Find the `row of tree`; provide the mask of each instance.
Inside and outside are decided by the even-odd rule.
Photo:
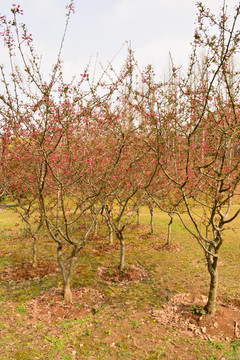
[[[239,7],[231,23],[223,7],[220,18],[216,18],[202,4],[198,3],[198,27],[195,32],[188,73],[183,75],[171,62],[168,81],[158,82],[151,66],[140,72],[131,48],[122,70],[117,75],[110,65],[96,83],[90,82],[87,67],[78,82],[64,83],[61,62],[61,48],[49,81],[44,81],[40,66],[40,61],[34,51],[32,39],[24,25],[18,25],[18,16],[22,15],[19,6],[12,7],[13,20],[1,17],[2,36],[9,53],[10,73],[2,66],[0,70],[2,83],[0,98],[1,135],[1,193],[10,195],[16,203],[29,234],[33,239],[33,264],[36,265],[36,240],[41,227],[45,226],[57,249],[57,260],[62,272],[64,287],[64,300],[71,301],[72,297],[70,285],[74,271],[74,264],[89,238],[96,229],[100,215],[104,216],[109,232],[110,244],[114,233],[121,244],[120,269],[125,267],[125,234],[129,223],[143,205],[156,206],[170,215],[177,214],[185,227],[203,249],[207,262],[210,279],[209,295],[206,309],[209,314],[215,312],[218,276],[217,267],[220,248],[223,242],[223,232],[227,224],[234,220],[240,212],[240,208],[231,207],[232,201],[238,190],[240,178],[240,153],[239,74],[233,65],[233,59],[239,50],[240,34],[235,28],[239,13]],[[73,7],[72,1],[68,7],[66,27]],[[15,66],[16,52],[21,65]],[[204,47],[206,54],[199,56],[200,50]],[[208,23],[214,30],[209,34]]]

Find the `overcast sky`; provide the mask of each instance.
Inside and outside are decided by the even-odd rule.
[[[126,45],[119,51],[126,40],[131,41],[131,46],[141,69],[148,64],[152,64],[157,72],[162,75],[168,68],[169,51],[171,52],[173,59],[177,66],[186,65],[191,51],[190,43],[193,38],[197,9],[195,5],[195,0],[75,0],[76,13],[71,18],[64,46],[63,57],[66,76],[77,75],[81,73],[91,57],[93,64],[96,59],[104,65],[116,55],[113,65],[119,66],[126,56]],[[67,0],[19,0],[16,4],[20,4],[24,12],[21,21],[26,24],[29,32],[33,34],[34,42],[37,52],[43,55],[44,67],[50,69],[56,59],[64,27]],[[202,0],[206,5],[216,13],[218,13],[223,0]],[[9,10],[14,0],[0,0],[0,14],[10,14]],[[239,0],[226,0],[232,10]]]

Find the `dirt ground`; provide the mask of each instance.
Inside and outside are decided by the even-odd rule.
[[[151,309],[150,314],[158,323],[167,327],[175,328],[180,332],[190,337],[195,337],[209,340],[210,339],[230,340],[236,338],[240,339],[240,304],[228,303],[219,301],[217,305],[217,312],[211,317],[204,312],[204,306],[207,301],[207,297],[201,294],[195,294],[183,293],[174,295],[162,309]],[[62,290],[59,288],[53,288],[45,292],[28,302],[28,312],[31,317],[40,321],[48,322],[65,319],[77,319],[87,314],[96,312],[106,301],[104,294],[97,290],[91,287],[85,287],[81,289],[73,289],[73,302],[69,304],[64,303],[62,299]],[[1,278],[10,281],[18,281],[41,278],[48,275],[59,271],[56,264],[44,262],[40,262],[37,268],[33,268],[31,264],[26,263],[13,268],[6,269],[1,273]],[[125,271],[121,271],[116,267],[99,267],[97,273],[98,277],[105,282],[125,284],[144,281],[148,278],[148,273],[140,266],[131,265]]]

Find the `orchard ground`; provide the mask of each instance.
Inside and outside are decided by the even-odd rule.
[[[21,221],[12,207],[1,209],[0,216],[1,223],[0,248],[0,275],[1,279],[0,292],[0,359],[23,359],[80,360],[141,359],[147,360],[168,359],[208,360],[219,359],[236,360],[240,358],[240,285],[239,281],[240,231],[238,218],[225,233],[225,242],[222,248],[219,269],[219,291],[217,311],[213,318],[204,314],[203,307],[207,298],[209,279],[203,254],[196,242],[183,228],[179,220],[175,218],[172,227],[172,243],[170,247],[165,246],[169,216],[154,209],[154,234],[150,234],[150,218],[148,209],[144,207],[140,210],[140,225],[136,226],[136,218],[126,232],[126,270],[120,273],[117,268],[119,261],[119,244],[115,238],[113,247],[108,245],[106,224],[100,222],[99,233],[90,241],[81,254],[76,265],[76,273],[73,280],[73,303],[65,304],[62,300],[62,291],[61,276],[56,259],[56,246],[43,230],[38,247],[39,261],[36,269],[31,266],[31,241],[25,236]]]

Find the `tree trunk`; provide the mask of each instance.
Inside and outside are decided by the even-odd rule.
[[[109,221],[108,222],[109,236],[109,245],[113,245],[113,230],[111,225]]]
[[[217,295],[218,279],[217,262],[217,258],[215,258],[211,261],[209,258],[208,263],[208,269],[210,276],[210,286],[209,290],[208,301],[205,307],[206,312],[211,315],[212,313],[213,315],[216,310],[216,303]]]
[[[155,233],[154,232],[153,221],[153,208],[150,208],[150,213],[151,217],[150,222],[151,230],[151,234]]]
[[[74,259],[73,255],[75,250],[75,248],[72,253],[70,262],[68,274],[64,263],[64,262],[62,258],[62,245],[60,244],[58,244],[57,251],[57,260],[61,270],[63,278],[63,293],[64,301],[67,302],[72,302],[72,294],[70,286],[71,280],[72,280],[74,263]]]
[[[68,282],[64,283],[64,301],[70,303],[68,302],[72,302],[72,292],[70,286],[70,281],[66,281]]]
[[[107,224],[109,232],[108,237],[109,241],[109,245],[113,245],[113,229],[111,223],[111,208],[109,208],[106,204],[105,209],[105,210],[107,214],[106,217],[104,214],[104,216],[106,219]]]
[[[98,220],[96,219],[94,226],[94,236],[97,236],[98,232]]]
[[[166,245],[169,246],[170,246],[171,234],[171,227],[173,220],[173,215],[170,213],[168,213],[168,214],[170,218],[170,220],[168,224],[168,232]]]
[[[120,242],[120,248],[121,246],[120,255],[120,263],[119,268],[120,270],[124,270],[125,266],[125,244],[122,232],[118,232],[117,235],[118,238]]]
[[[33,240],[32,249],[32,265],[35,269],[37,266],[37,240],[34,236]]]

